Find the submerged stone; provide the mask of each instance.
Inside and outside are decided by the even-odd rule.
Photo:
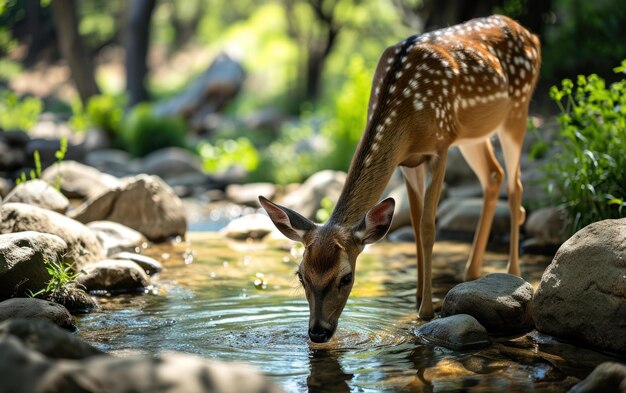
[[[458,314],[447,317],[433,320],[429,322],[417,329],[416,334],[427,342],[452,349],[457,350],[463,350],[487,347],[491,344],[487,331],[475,318],[470,315],[464,314]]]

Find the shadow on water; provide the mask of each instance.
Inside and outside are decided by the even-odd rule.
[[[601,362],[616,358],[560,342],[536,332],[518,337],[498,337],[489,348],[462,352],[422,343],[413,333],[423,322],[416,318],[415,290],[416,280],[414,244],[381,244],[368,248],[359,259],[354,290],[343,314],[335,337],[325,344],[311,344],[307,338],[308,306],[293,274],[300,259],[299,251],[290,244],[267,245],[262,243],[228,242],[210,233],[190,233],[190,242],[148,249],[148,254],[162,261],[165,268],[159,279],[159,295],[100,297],[101,311],[79,317],[79,335],[100,348],[122,356],[140,352],[153,353],[166,350],[176,350],[228,361],[246,361],[252,363],[290,392],[446,392],[537,391],[564,392]],[[438,307],[449,289],[460,282],[469,244],[441,242],[435,245],[433,281],[434,298]],[[537,257],[523,257],[523,276],[536,287],[549,259]],[[490,251],[485,258],[485,273],[504,272],[506,263],[506,254]]]

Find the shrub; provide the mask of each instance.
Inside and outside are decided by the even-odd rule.
[[[103,95],[98,95],[90,98],[85,109],[79,99],[75,100],[72,104],[73,115],[70,121],[72,128],[78,131],[83,131],[92,126],[99,127],[114,136],[119,135],[122,129],[124,114],[124,107],[127,99],[123,96]]]
[[[208,172],[215,172],[225,170],[234,165],[239,165],[248,172],[256,170],[259,162],[259,156],[257,150],[248,138],[244,137],[240,137],[236,139],[222,139],[211,143],[204,141],[199,143],[197,147],[198,152],[203,162],[204,170]]]
[[[34,97],[26,97],[21,99],[13,92],[3,89],[0,93],[0,128],[7,130],[17,129],[27,131],[36,124],[43,109],[42,101],[38,98]]]
[[[139,157],[144,156],[153,151],[167,147],[185,147],[185,135],[187,128],[186,124],[182,119],[173,117],[155,117],[150,104],[138,104],[132,110],[128,116],[122,128],[122,141],[125,145],[125,148],[132,154]]]
[[[603,79],[594,74],[589,76],[578,76],[576,85],[569,79],[563,80],[560,89],[555,86],[551,88],[550,94],[561,110],[558,120],[560,127],[560,137],[557,141],[559,151],[547,168],[546,175],[550,191],[556,198],[557,202],[563,203],[569,214],[568,232],[573,233],[590,223],[603,219],[624,217],[626,202],[626,79],[619,80],[607,87]],[[626,60],[614,71],[626,73]]]

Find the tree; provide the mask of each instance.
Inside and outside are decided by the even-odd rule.
[[[78,31],[78,20],[76,4],[75,0],[53,0],[51,4],[53,12],[53,18],[57,34],[57,39],[62,56],[66,59],[81,100],[86,103],[91,96],[99,94],[99,90],[94,77],[94,66],[83,45],[81,37]]]
[[[301,93],[301,101],[314,102],[320,97],[321,89],[321,78],[327,58],[336,44],[339,33],[342,26],[336,15],[337,5],[342,0],[284,0],[288,21],[288,33],[297,42],[300,52],[301,61],[298,80],[300,84],[299,89]],[[313,24],[309,21],[305,22],[301,19],[313,17]],[[301,5],[301,14],[296,8]]]
[[[128,20],[125,42],[126,57],[125,58],[127,85],[127,89],[129,96],[129,106],[131,107],[139,103],[148,99],[148,93],[144,83],[148,72],[147,59],[150,35],[150,22],[156,2],[156,0],[135,0],[131,2],[127,22]]]

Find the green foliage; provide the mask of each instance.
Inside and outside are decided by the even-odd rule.
[[[204,170],[211,173],[225,170],[234,165],[238,165],[250,172],[257,169],[259,162],[259,155],[255,147],[248,138],[242,137],[235,139],[221,139],[211,143],[204,141],[200,142],[197,147],[198,152],[203,162]]]
[[[333,120],[328,127],[324,128],[322,133],[331,143],[331,150],[330,155],[325,161],[327,168],[347,171],[350,164],[353,154],[365,128],[367,112],[373,70],[366,69],[362,58],[354,54],[346,70],[346,81],[336,96],[332,98],[329,110]]]
[[[51,295],[60,291],[61,291],[74,281],[79,274],[73,272],[73,265],[59,261],[44,261],[47,271],[51,278],[46,285],[46,287],[35,293],[31,292],[29,294],[30,297],[35,297],[43,295]]]
[[[319,223],[324,223],[329,220],[331,216],[334,209],[334,204],[332,200],[325,196],[320,202],[321,207],[316,213],[316,221]]]
[[[607,86],[604,80],[593,73],[589,76],[578,75],[576,85],[569,79],[562,80],[561,88],[553,86],[550,91],[550,95],[561,111],[558,120],[560,127],[560,134],[557,144],[561,150],[547,167],[546,180],[557,201],[564,204],[569,214],[569,232],[573,233],[592,222],[604,219],[624,217],[626,213],[626,150],[626,78]],[[623,72],[626,68],[626,61],[615,70]]]
[[[0,90],[0,128],[7,130],[15,129],[27,131],[36,124],[43,108],[42,102],[39,98],[33,97],[18,98],[14,92],[7,90]]]
[[[106,95],[98,95],[90,98],[85,109],[79,99],[72,100],[72,107],[73,115],[69,122],[72,128],[78,131],[84,131],[91,126],[95,126],[102,129],[115,136],[121,132],[124,115],[124,107],[126,103],[126,97],[122,96]]]
[[[183,120],[175,117],[156,117],[153,113],[152,107],[148,104],[143,103],[135,106],[128,116],[122,128],[123,132],[121,138],[127,150],[132,154],[139,157],[144,156],[155,150],[167,147],[185,147],[185,134],[187,130],[187,126]]]

